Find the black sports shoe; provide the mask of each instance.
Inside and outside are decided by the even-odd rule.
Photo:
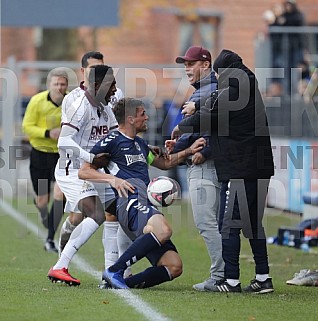
[[[252,280],[249,286],[243,288],[243,291],[247,293],[253,293],[260,294],[269,293],[274,291],[272,280],[271,278],[267,278],[266,280],[262,282],[255,279]]]
[[[205,288],[207,291],[214,292],[232,292],[237,293],[242,292],[241,285],[240,283],[235,286],[230,286],[232,285],[228,284],[226,279],[222,279],[217,281],[213,287]]]
[[[47,239],[44,245],[44,250],[48,252],[53,252],[58,253],[58,251],[56,247],[55,246],[54,240],[53,242],[51,239]]]

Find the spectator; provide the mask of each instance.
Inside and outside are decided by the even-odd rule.
[[[285,77],[284,88],[285,92],[292,90],[292,93],[297,91],[297,85],[291,87],[291,68],[296,68],[297,64],[304,60],[304,53],[305,43],[303,34],[294,32],[286,29],[286,32],[280,32],[274,29],[270,30],[271,51],[272,67],[275,68],[285,68],[284,73]],[[290,27],[288,28],[304,26],[305,22],[304,16],[298,8],[295,0],[286,0],[282,5],[283,10],[279,9],[274,13],[274,9],[272,12],[275,18],[267,13],[264,18],[267,19],[268,25],[271,27]],[[274,8],[279,8],[277,3]]]

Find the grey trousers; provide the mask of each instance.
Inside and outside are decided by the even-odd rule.
[[[190,196],[194,220],[195,224],[204,240],[211,260],[210,275],[212,279],[218,280],[224,277],[224,262],[222,258],[222,242],[218,227],[219,201],[221,185],[218,180],[213,160],[209,160],[199,165],[188,165],[187,176]]]

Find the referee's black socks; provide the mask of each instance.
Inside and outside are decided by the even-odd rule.
[[[48,239],[52,240],[53,241],[54,240],[54,236],[57,229],[64,213],[64,208],[65,202],[62,200],[55,200],[54,198],[53,204],[52,204],[48,220]]]

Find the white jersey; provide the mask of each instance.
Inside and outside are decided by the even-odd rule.
[[[63,119],[61,133],[58,142],[60,156],[59,163],[59,169],[63,168],[67,171],[71,169],[78,170],[84,161],[91,162],[92,160],[92,156],[89,152],[94,145],[110,131],[118,127],[117,121],[109,105],[105,106],[105,105],[96,106],[87,91],[82,93],[65,112]]]
[[[78,171],[84,161],[92,162],[94,155],[89,152],[94,145],[110,131],[118,127],[118,124],[114,115],[111,107],[102,105],[96,106],[93,100],[89,94],[82,90],[77,90],[68,98],[72,99],[79,94],[76,100],[64,110],[62,128],[58,142],[60,157],[56,166],[55,173],[55,177],[58,184],[66,199],[65,212],[79,212],[78,205],[79,200],[91,196],[99,196],[103,204],[114,197],[114,193],[109,184],[93,183],[79,179],[78,176]]]

